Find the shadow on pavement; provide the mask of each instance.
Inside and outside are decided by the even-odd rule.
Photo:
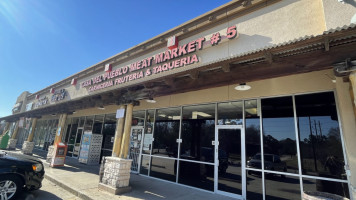
[[[60,200],[63,199],[53,194],[46,191],[41,190],[38,190],[34,191],[24,191],[15,198],[14,200]]]

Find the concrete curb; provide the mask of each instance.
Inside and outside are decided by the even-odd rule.
[[[51,176],[47,174],[46,173],[44,177],[48,180],[63,188],[63,189],[67,191],[84,200],[94,200],[94,199],[90,197],[82,192],[81,192],[78,190],[73,189],[73,188],[66,184],[57,180]]]

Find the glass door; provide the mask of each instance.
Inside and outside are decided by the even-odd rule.
[[[245,173],[245,160],[243,132],[242,126],[238,125],[234,125],[226,126],[227,125],[219,126],[219,124],[216,128],[215,147],[215,192],[221,194],[237,198],[245,199],[246,195],[245,186],[246,186]]]
[[[143,138],[143,130],[144,130],[143,126],[135,126],[131,128],[130,139],[129,155],[129,159],[132,159],[131,172],[138,173],[139,171],[139,165],[141,156],[140,155],[142,136]]]

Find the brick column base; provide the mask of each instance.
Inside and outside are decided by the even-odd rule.
[[[23,143],[22,149],[22,153],[28,155],[32,155],[32,154],[34,147],[34,142],[30,142],[26,141]]]
[[[120,194],[124,193],[129,192],[131,191],[131,187],[129,185],[130,176],[130,172],[132,160],[130,159],[125,159],[114,157],[105,157],[104,172],[102,179],[99,183],[99,189],[101,189],[108,192],[117,195],[115,194]]]
[[[9,139],[7,149],[10,150],[15,150],[16,149],[17,139]]]

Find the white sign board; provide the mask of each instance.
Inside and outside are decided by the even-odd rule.
[[[59,127],[57,132],[57,136],[60,136],[61,128],[62,127]]]
[[[125,113],[125,109],[118,109],[116,113],[116,118],[123,118]]]

